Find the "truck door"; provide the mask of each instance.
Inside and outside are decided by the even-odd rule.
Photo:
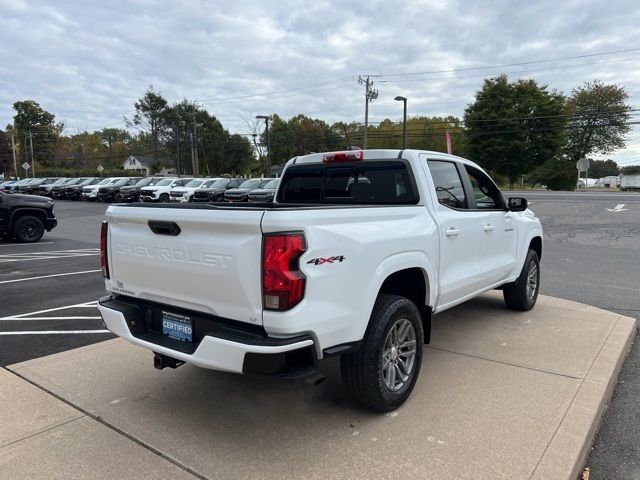
[[[467,190],[470,194],[470,206],[475,212],[477,220],[476,228],[480,236],[477,248],[479,252],[480,268],[487,285],[505,280],[515,267],[517,251],[517,238],[516,223],[512,217],[512,213],[507,210],[503,197],[499,189],[491,179],[482,171],[472,166],[464,164],[463,180],[467,182]]]
[[[430,186],[434,200],[434,211],[440,232],[439,291],[437,306],[442,307],[460,300],[482,288],[484,283],[481,275],[480,260],[478,245],[482,233],[478,227],[478,213],[469,209],[469,200],[466,194],[462,178],[463,171],[460,164],[453,161],[428,158],[421,155],[426,160],[427,176],[434,183]]]

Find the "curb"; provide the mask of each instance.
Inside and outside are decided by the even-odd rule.
[[[630,349],[636,330],[636,319],[628,317],[620,316],[604,342],[588,372],[578,389],[562,420],[530,478],[532,480],[563,479],[574,480],[578,478],[582,471],[608,402],[611,397],[624,361]]]

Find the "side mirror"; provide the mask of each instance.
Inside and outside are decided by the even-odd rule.
[[[510,197],[508,200],[508,210],[511,211],[518,212],[525,211],[528,207],[528,203],[526,198],[518,197]]]

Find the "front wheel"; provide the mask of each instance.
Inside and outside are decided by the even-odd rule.
[[[42,221],[36,217],[27,215],[18,218],[15,223],[13,229],[13,234],[19,242],[30,243],[36,242],[40,240],[44,234],[45,229]]]
[[[510,309],[524,311],[532,309],[536,302],[539,290],[540,282],[540,269],[538,253],[534,250],[529,250],[520,275],[516,281],[503,286],[503,296],[506,304]]]
[[[367,408],[381,412],[391,411],[403,404],[412,392],[421,367],[424,335],[421,316],[415,304],[407,298],[395,295],[381,294],[375,304],[365,336],[358,352],[341,356],[341,371],[344,384],[354,399]]]
[[[169,202],[169,195],[166,193],[164,193],[159,196],[159,201],[163,203]]]

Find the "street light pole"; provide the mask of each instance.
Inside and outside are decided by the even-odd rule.
[[[255,119],[261,119],[265,120],[265,124],[266,128],[265,133],[266,137],[267,151],[267,177],[270,177],[271,173],[271,169],[270,148],[269,123],[270,117],[263,115],[258,115]]]
[[[406,149],[407,139],[407,98],[402,96],[396,96],[394,100],[403,102],[403,136],[402,149]]]

